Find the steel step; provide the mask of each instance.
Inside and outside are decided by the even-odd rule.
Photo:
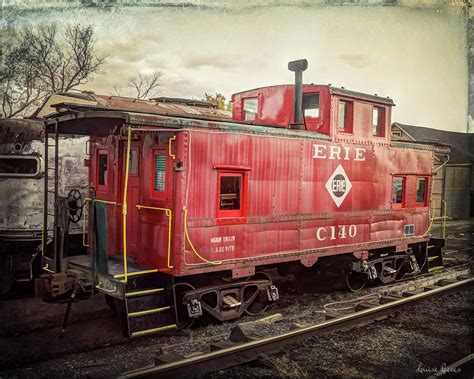
[[[175,324],[169,324],[171,325],[167,325],[156,328],[144,330],[136,331],[131,333],[131,338],[150,334],[151,334],[159,332],[176,328],[178,326]]]
[[[135,280],[132,288],[127,288],[124,296],[128,335],[129,339],[141,336],[148,335],[176,328],[177,322],[175,308],[175,297],[173,292],[172,277],[160,274],[151,273],[152,276],[142,275]]]
[[[169,310],[172,308],[170,306],[166,306],[164,307],[163,307],[152,309],[141,311],[128,313],[128,317],[130,318],[139,317],[145,316]]]
[[[129,292],[128,292],[124,295],[128,298],[132,297],[149,295],[158,293],[164,291],[164,288],[157,288],[153,289],[147,289],[139,291]]]

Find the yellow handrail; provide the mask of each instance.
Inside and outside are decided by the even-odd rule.
[[[446,221],[448,217],[447,216],[447,210],[446,201],[442,199],[443,207],[443,216],[437,217],[434,216],[435,212],[435,202],[436,201],[432,200],[432,215],[427,233],[431,230],[434,221],[437,220],[441,220],[442,222],[442,238],[445,239],[446,237]]]
[[[222,261],[210,261],[202,257],[196,250],[190,239],[189,234],[187,228],[187,207],[185,206],[183,207],[184,215],[184,229],[186,238],[194,254],[200,259],[206,263],[208,263],[214,265],[219,265],[223,263]]]
[[[125,178],[124,183],[123,198],[122,213],[123,217],[122,221],[123,225],[123,256],[124,276],[123,283],[127,283],[128,279],[127,276],[127,192],[128,188],[129,166],[130,158],[131,136],[131,128],[129,125],[127,136],[127,146],[125,168]]]
[[[168,218],[168,236],[167,257],[167,268],[171,268],[175,267],[171,265],[171,239],[172,217],[172,210],[168,208],[155,207],[140,205],[136,205],[136,206],[138,210],[143,209],[148,209],[152,210],[165,211],[166,215]]]
[[[168,153],[170,157],[174,160],[176,159],[175,153],[174,155],[172,152],[172,141],[176,140],[176,136],[175,135],[170,138],[169,137],[168,146]]]

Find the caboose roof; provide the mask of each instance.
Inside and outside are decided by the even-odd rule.
[[[165,114],[132,112],[124,110],[110,110],[90,109],[85,108],[81,111],[75,103],[74,109],[69,109],[63,113],[58,113],[46,121],[48,132],[53,133],[57,122],[59,134],[92,135],[103,136],[119,134],[123,125],[130,125],[136,129],[149,131],[165,128],[172,130],[182,130],[191,128],[223,131],[280,137],[293,137],[324,140],[330,140],[329,136],[311,131],[295,130],[265,125],[250,124],[231,120],[222,120],[196,116],[184,116]]]
[[[354,91],[343,88],[335,87],[328,85],[315,84],[311,83],[312,84],[304,84],[303,87],[304,90],[311,87],[318,88],[324,88],[328,89],[330,94],[332,94],[363,100],[380,103],[392,106],[396,106],[395,105],[392,99],[388,97],[382,97],[377,95],[373,95],[365,93]],[[244,94],[261,90],[276,88],[290,88],[294,87],[294,84],[281,84],[283,85],[268,86],[255,88],[251,90],[248,90],[235,93],[233,96],[238,95],[244,95]]]

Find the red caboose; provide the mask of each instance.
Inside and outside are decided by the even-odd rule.
[[[49,285],[58,295],[72,288],[103,293],[125,305],[129,335],[133,337],[177,327],[206,312],[220,320],[236,318],[244,312],[254,313],[278,298],[278,291],[264,270],[276,267],[281,275],[328,267],[345,272],[349,289],[359,289],[369,280],[379,279],[385,283],[426,270],[429,251],[431,264],[441,265],[440,241],[433,241],[428,249],[430,222],[429,213],[433,152],[428,146],[390,141],[391,99],[320,85],[301,85],[304,62],[294,62],[289,66],[296,74],[296,84],[260,88],[233,95],[232,118],[202,102],[162,98],[145,102],[121,98],[96,96],[97,105],[57,104],[58,114],[47,123],[47,134],[54,134],[60,147],[60,135],[65,134],[91,135],[90,158],[90,195],[83,204],[88,219],[84,241],[90,252],[88,256],[68,257],[63,246],[67,228],[62,221],[68,208],[78,209],[77,199],[57,199],[56,204],[67,203],[64,212],[59,205],[55,214],[54,245],[45,251],[44,262],[52,272]]]

